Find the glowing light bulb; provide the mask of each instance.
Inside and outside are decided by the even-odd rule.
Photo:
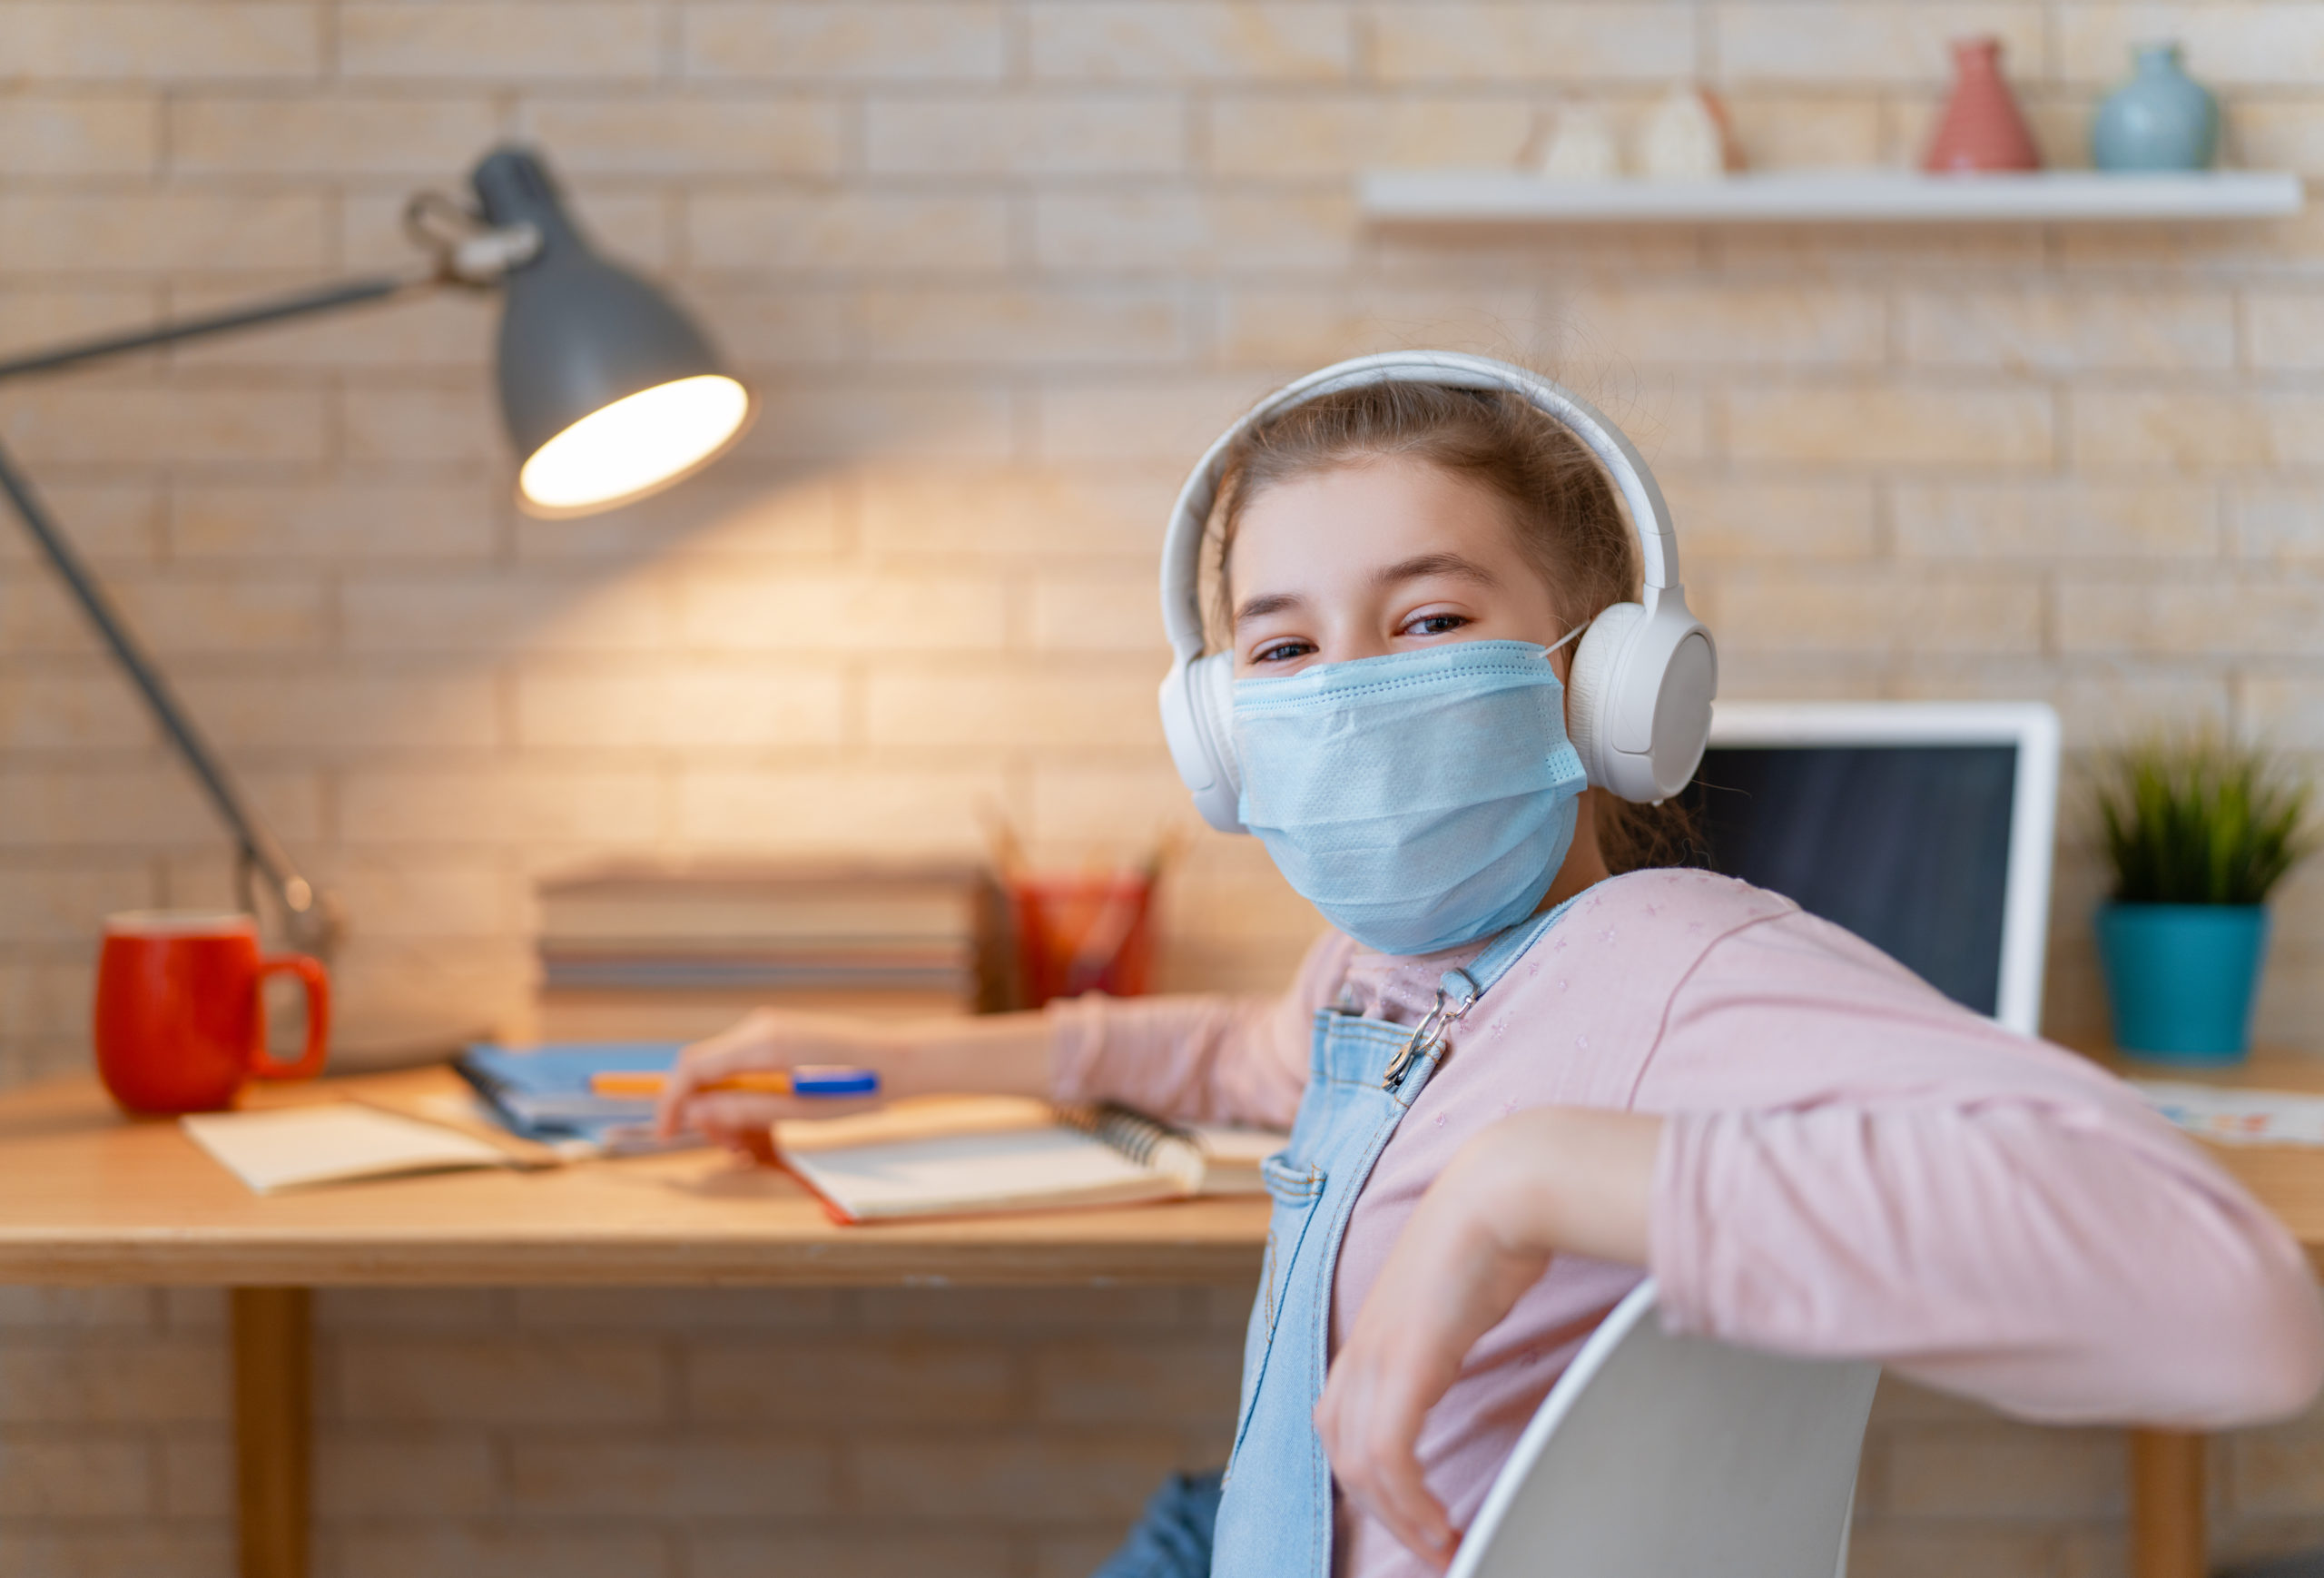
[[[586,513],[636,498],[688,473],[717,454],[740,432],[750,414],[750,395],[740,382],[722,375],[701,375],[652,387],[610,404],[576,421],[541,446],[522,466],[517,484],[525,504],[534,512],[551,516]]]

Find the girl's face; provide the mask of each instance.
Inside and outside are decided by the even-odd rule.
[[[1519,548],[1504,504],[1487,492],[1422,460],[1382,456],[1271,485],[1243,511],[1231,554],[1233,648],[1236,678],[1288,676],[1305,667],[1462,641],[1510,638],[1549,646],[1565,634],[1544,578]],[[1561,676],[1570,648],[1554,656]]]

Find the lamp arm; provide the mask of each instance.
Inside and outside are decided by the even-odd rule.
[[[431,287],[440,281],[438,273],[372,275],[202,316],[180,320],[148,329],[74,341],[0,362],[0,380],[64,368],[114,355],[168,345],[275,321],[357,305]]]
[[[309,882],[242,793],[103,587],[55,522],[26,476],[0,445],[0,489],[94,626],[236,840],[245,878],[253,867],[278,901],[293,945],[328,959],[340,938],[342,922],[335,901]],[[95,360],[381,300],[433,286],[445,277],[438,273],[370,276],[123,334],[94,338],[0,361],[0,380],[73,366]]]
[[[0,488],[143,697],[146,704],[235,838],[244,868],[256,867],[281,905],[293,944],[327,957],[338,941],[340,917],[331,897],[313,888],[244,796],[104,590],[57,526],[25,475],[0,447]]]

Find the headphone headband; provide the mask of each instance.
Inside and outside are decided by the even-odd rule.
[[[1199,590],[1200,550],[1228,452],[1252,428],[1322,396],[1375,384],[1406,382],[1468,390],[1501,390],[1519,394],[1575,435],[1604,466],[1620,492],[1640,546],[1646,607],[1652,610],[1660,592],[1677,583],[1679,572],[1675,536],[1667,506],[1646,462],[1625,435],[1590,403],[1547,379],[1508,362],[1469,354],[1440,351],[1395,351],[1351,359],[1297,380],[1259,401],[1210,446],[1184,484],[1170,519],[1162,557],[1163,618],[1175,655],[1184,664],[1201,656],[1205,644]]]

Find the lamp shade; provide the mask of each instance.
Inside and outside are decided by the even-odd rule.
[[[497,349],[497,383],[504,421],[519,460],[518,503],[530,514],[552,517],[588,514],[644,497],[704,467],[730,447],[749,425],[753,402],[691,319],[653,284],[596,255],[571,220],[541,160],[528,150],[506,146],[485,157],[471,177],[487,221],[496,228],[531,226],[540,238],[537,251],[506,275]]]

